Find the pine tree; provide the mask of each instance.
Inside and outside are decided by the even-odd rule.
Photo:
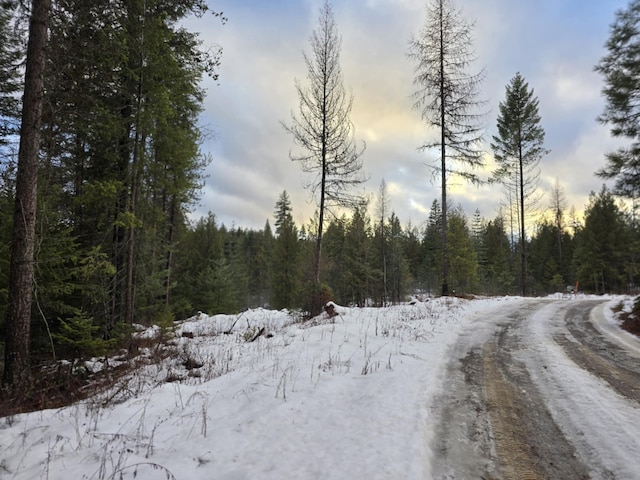
[[[604,186],[598,195],[592,192],[585,213],[585,225],[576,235],[576,244],[573,261],[576,266],[577,279],[584,288],[595,293],[624,292],[625,278],[625,265],[627,258],[625,254],[628,250],[630,231],[624,220],[624,216],[620,209],[617,205],[611,192]]]
[[[484,229],[484,220],[481,216],[479,209],[476,209],[473,215],[471,230],[472,239],[478,262],[478,282],[480,286],[484,286],[485,282],[485,275],[486,271],[484,267],[487,265],[486,257],[486,249],[482,237]]]
[[[348,281],[346,271],[346,262],[345,241],[348,224],[347,215],[342,215],[341,217],[332,219],[326,230],[323,241],[324,261],[321,278],[330,286],[335,296],[334,300],[341,304],[348,304],[350,300],[348,297]]]
[[[213,313],[210,308],[217,308],[216,294],[212,291],[222,283],[214,281],[216,270],[224,265],[224,256],[223,249],[226,230],[223,226],[218,226],[215,215],[210,213],[205,217],[200,218],[196,224],[185,232],[181,239],[181,246],[176,255],[176,269],[174,276],[176,283],[174,290],[174,298],[179,299],[179,303],[174,307],[176,315],[185,318],[192,315],[198,311]]]
[[[291,200],[286,190],[280,194],[280,195],[275,205],[274,217],[275,219],[274,225],[275,225],[276,236],[280,235],[282,227],[285,223],[293,223]]]
[[[348,293],[348,303],[362,307],[367,304],[367,299],[370,298],[370,288],[372,280],[372,269],[370,261],[370,243],[371,233],[370,220],[364,208],[356,209],[346,229],[345,235],[344,252],[344,262],[346,285]]]
[[[412,280],[407,261],[405,249],[406,247],[406,238],[399,219],[396,214],[392,212],[389,219],[389,235],[388,260],[389,264],[388,285],[387,289],[390,293],[390,299],[393,304],[397,304],[403,301]]]
[[[275,240],[270,228],[269,222],[267,221],[263,230],[259,231],[250,230],[246,232],[246,259],[248,270],[248,289],[249,301],[247,306],[251,308],[262,307],[268,305],[271,294],[271,279],[272,275],[271,268]]]
[[[485,272],[485,284],[486,293],[491,294],[504,294],[512,292],[512,287],[515,283],[515,278],[511,267],[512,263],[512,255],[509,238],[508,238],[503,217],[499,216],[492,220],[487,222],[483,232],[482,244],[485,253],[486,263],[480,264]]]
[[[478,261],[473,239],[469,229],[467,219],[464,213],[461,209],[451,211],[450,220],[448,224],[451,249],[450,248],[451,284],[456,294],[461,294],[473,292],[477,286],[477,273]]]
[[[494,152],[498,168],[492,175],[495,180],[501,182],[509,188],[514,185],[516,186],[519,210],[521,269],[521,294],[526,295],[526,241],[525,212],[530,205],[525,206],[525,202],[530,200],[536,188],[539,175],[538,165],[540,158],[548,152],[543,146],[545,133],[540,124],[541,120],[538,109],[539,102],[520,73],[517,73],[506,87],[506,97],[504,102],[500,102],[497,123],[498,135],[493,137],[491,146]]]
[[[418,227],[411,224],[411,222],[408,222],[404,230],[404,249],[405,255],[408,265],[410,280],[411,278],[410,292],[417,292],[421,290],[424,282],[422,266],[423,261],[422,254],[422,248],[421,243],[422,233]]]
[[[612,136],[629,140],[630,144],[606,155],[607,164],[597,174],[606,179],[615,179],[615,193],[637,199],[640,192],[640,104],[636,101],[640,90],[640,0],[631,0],[626,9],[619,10],[610,29],[610,35],[605,45],[608,52],[595,67],[595,71],[603,75],[605,85],[602,91],[606,103],[604,111],[597,119],[603,124],[610,125]]]
[[[299,272],[299,249],[298,231],[293,220],[291,203],[286,191],[283,191],[276,203],[274,214],[276,229],[276,237],[273,252],[271,271],[271,306],[276,309],[298,307],[298,298],[301,282]]]
[[[208,8],[199,0],[135,0],[124,2],[63,0],[55,4],[46,79],[48,94],[43,122],[45,167],[42,191],[46,191],[49,206],[61,223],[73,226],[73,235],[79,240],[77,256],[82,257],[97,249],[108,256],[114,272],[106,289],[108,300],[97,304],[81,300],[86,313],[111,329],[119,322],[166,320],[173,316],[173,304],[182,304],[177,310],[183,311],[186,299],[173,298],[172,293],[178,283],[176,259],[187,224],[187,209],[196,200],[202,181],[201,172],[209,159],[198,151],[203,135],[197,125],[204,93],[200,86],[201,77],[207,73],[217,77],[218,53],[206,55],[197,35],[180,27],[180,20],[189,14],[202,15]]]
[[[22,79],[19,72],[20,60],[23,54],[19,37],[12,28],[11,24],[14,4],[10,2],[0,2],[0,154],[1,164],[8,162],[11,156],[6,147],[12,142],[11,137],[17,134],[19,129],[20,106],[19,93],[22,87]]]
[[[434,200],[431,207],[422,243],[423,255],[422,254],[423,262],[422,266],[424,274],[424,288],[430,294],[434,294],[436,290],[436,285],[442,282],[441,275],[442,270],[437,267],[441,266],[442,250],[442,211],[438,201]]]
[[[557,249],[558,236],[557,227],[549,221],[544,220],[537,225],[536,230],[530,241],[528,256],[528,263],[531,265],[529,271],[530,278],[535,282],[531,286],[535,294],[546,294],[561,291],[565,282],[562,277],[561,265],[558,260]]]

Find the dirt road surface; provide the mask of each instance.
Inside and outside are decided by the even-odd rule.
[[[478,318],[473,329],[461,337],[453,348],[445,377],[447,388],[432,413],[441,419],[435,438],[432,479],[531,479],[560,480],[605,479],[640,479],[640,438],[634,438],[627,426],[640,423],[640,341],[609,328],[603,314],[603,300],[572,299],[532,299],[515,306],[504,307]]]

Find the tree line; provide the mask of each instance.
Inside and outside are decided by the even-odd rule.
[[[184,243],[189,255],[181,261],[181,287],[176,287],[188,306],[208,313],[219,313],[268,306],[272,308],[304,309],[309,299],[308,289],[315,279],[314,268],[317,216],[304,225],[293,223],[293,211],[287,192],[282,192],[274,208],[274,230],[269,221],[259,230],[226,227],[218,223],[213,213],[202,219],[185,234]],[[367,208],[356,209],[351,216],[331,217],[324,234],[320,280],[327,297],[342,305],[363,306],[380,306],[401,303],[421,294],[425,297],[439,295],[441,283],[441,205],[434,199],[427,221],[422,225],[403,224],[393,210],[384,217],[380,207],[373,208],[381,215],[371,215]],[[636,221],[605,186],[600,192],[592,193],[586,206],[584,220],[578,220],[573,209],[566,211],[557,206],[563,204],[562,191],[559,203],[553,201],[526,241],[528,295],[568,294],[577,287],[582,293],[635,293],[639,272],[635,253],[638,248],[638,227]],[[502,215],[487,220],[477,211],[470,217],[459,207],[450,207],[448,227],[450,289],[457,295],[512,295],[520,293],[521,239],[512,235],[506,217]],[[382,187],[376,203],[381,203]]]

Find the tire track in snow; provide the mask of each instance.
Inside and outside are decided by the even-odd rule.
[[[568,333],[554,335],[554,339],[564,350],[571,360],[583,369],[588,371],[605,381],[618,393],[630,399],[640,403],[640,359],[630,356],[621,348],[614,343],[609,341],[588,321],[594,305],[584,304],[572,305],[567,311],[565,318]]]
[[[522,407],[517,400],[518,394],[514,385],[506,380],[500,371],[498,360],[496,343],[490,343],[485,345],[482,356],[483,360],[483,372],[484,376],[483,389],[484,398],[487,405],[496,445],[496,451],[502,471],[506,480],[536,480],[540,478],[532,459],[532,452],[525,436],[526,430],[522,422]]]
[[[473,329],[461,336],[451,352],[451,360],[447,369],[448,389],[444,392],[436,412],[440,419],[431,473],[433,479],[481,479],[488,480],[507,479],[546,479],[581,480],[590,478],[589,468],[580,459],[572,442],[566,438],[548,409],[545,398],[531,377],[528,368],[518,357],[521,351],[527,348],[528,339],[522,337],[522,325],[526,325],[536,314],[554,302],[547,300],[527,300],[520,304],[489,312],[475,324]],[[537,358],[535,365],[542,369],[544,362]]]
[[[611,371],[621,358],[632,359],[624,356],[622,351],[603,337],[589,322],[591,312],[602,304],[604,300],[572,300],[565,302],[554,302],[539,310],[520,329],[522,336],[528,339],[526,347],[516,354],[516,358],[525,364],[536,388],[540,391],[547,408],[563,434],[572,444],[581,460],[588,468],[589,478],[595,479],[636,480],[640,469],[640,441],[634,433],[636,425],[640,424],[640,404],[617,390],[624,388],[619,372]]]
[[[516,359],[516,354],[524,348],[528,340],[520,335],[520,326],[527,323],[540,307],[539,303],[510,315],[510,322],[502,326],[491,341],[483,346],[484,377],[483,382],[484,397],[487,404],[492,427],[498,464],[503,479],[510,480],[562,479],[567,480],[581,480],[589,478],[588,468],[578,459],[575,448],[563,434],[549,411],[542,395],[533,382],[525,365]]]

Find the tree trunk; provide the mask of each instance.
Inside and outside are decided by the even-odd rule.
[[[520,205],[521,227],[521,274],[522,296],[526,296],[526,254],[525,249],[526,245],[525,228],[524,193],[524,188],[523,184],[524,180],[523,171],[523,158],[521,142],[520,141],[519,154],[520,184]]]
[[[3,385],[15,386],[29,378],[29,348],[33,277],[34,273],[34,257],[38,159],[44,88],[45,51],[47,42],[47,34],[51,5],[51,0],[33,0],[27,50],[23,105],[17,173],[8,299],[6,318],[5,364],[2,381]]]
[[[321,172],[320,197],[319,214],[318,231],[316,243],[315,263],[314,272],[314,280],[317,286],[320,282],[320,270],[321,258],[324,215],[326,190],[327,170],[328,167],[327,162],[327,121],[327,86],[329,79],[326,70],[326,60],[323,66],[324,73],[323,80],[323,95],[321,111],[322,117],[321,150]]]
[[[170,306],[170,299],[172,279],[173,251],[174,236],[176,219],[176,198],[173,194],[171,201],[169,216],[169,221],[167,237],[166,269],[165,286],[165,297],[164,302],[166,306]]]
[[[439,10],[440,16],[440,115],[441,137],[441,178],[442,200],[442,286],[441,295],[446,297],[449,293],[448,275],[449,276],[448,268],[447,219],[447,209],[446,146],[445,123],[446,119],[445,112],[445,88],[444,73],[445,67],[444,63],[445,59],[444,44],[444,29],[443,10],[441,5]]]

